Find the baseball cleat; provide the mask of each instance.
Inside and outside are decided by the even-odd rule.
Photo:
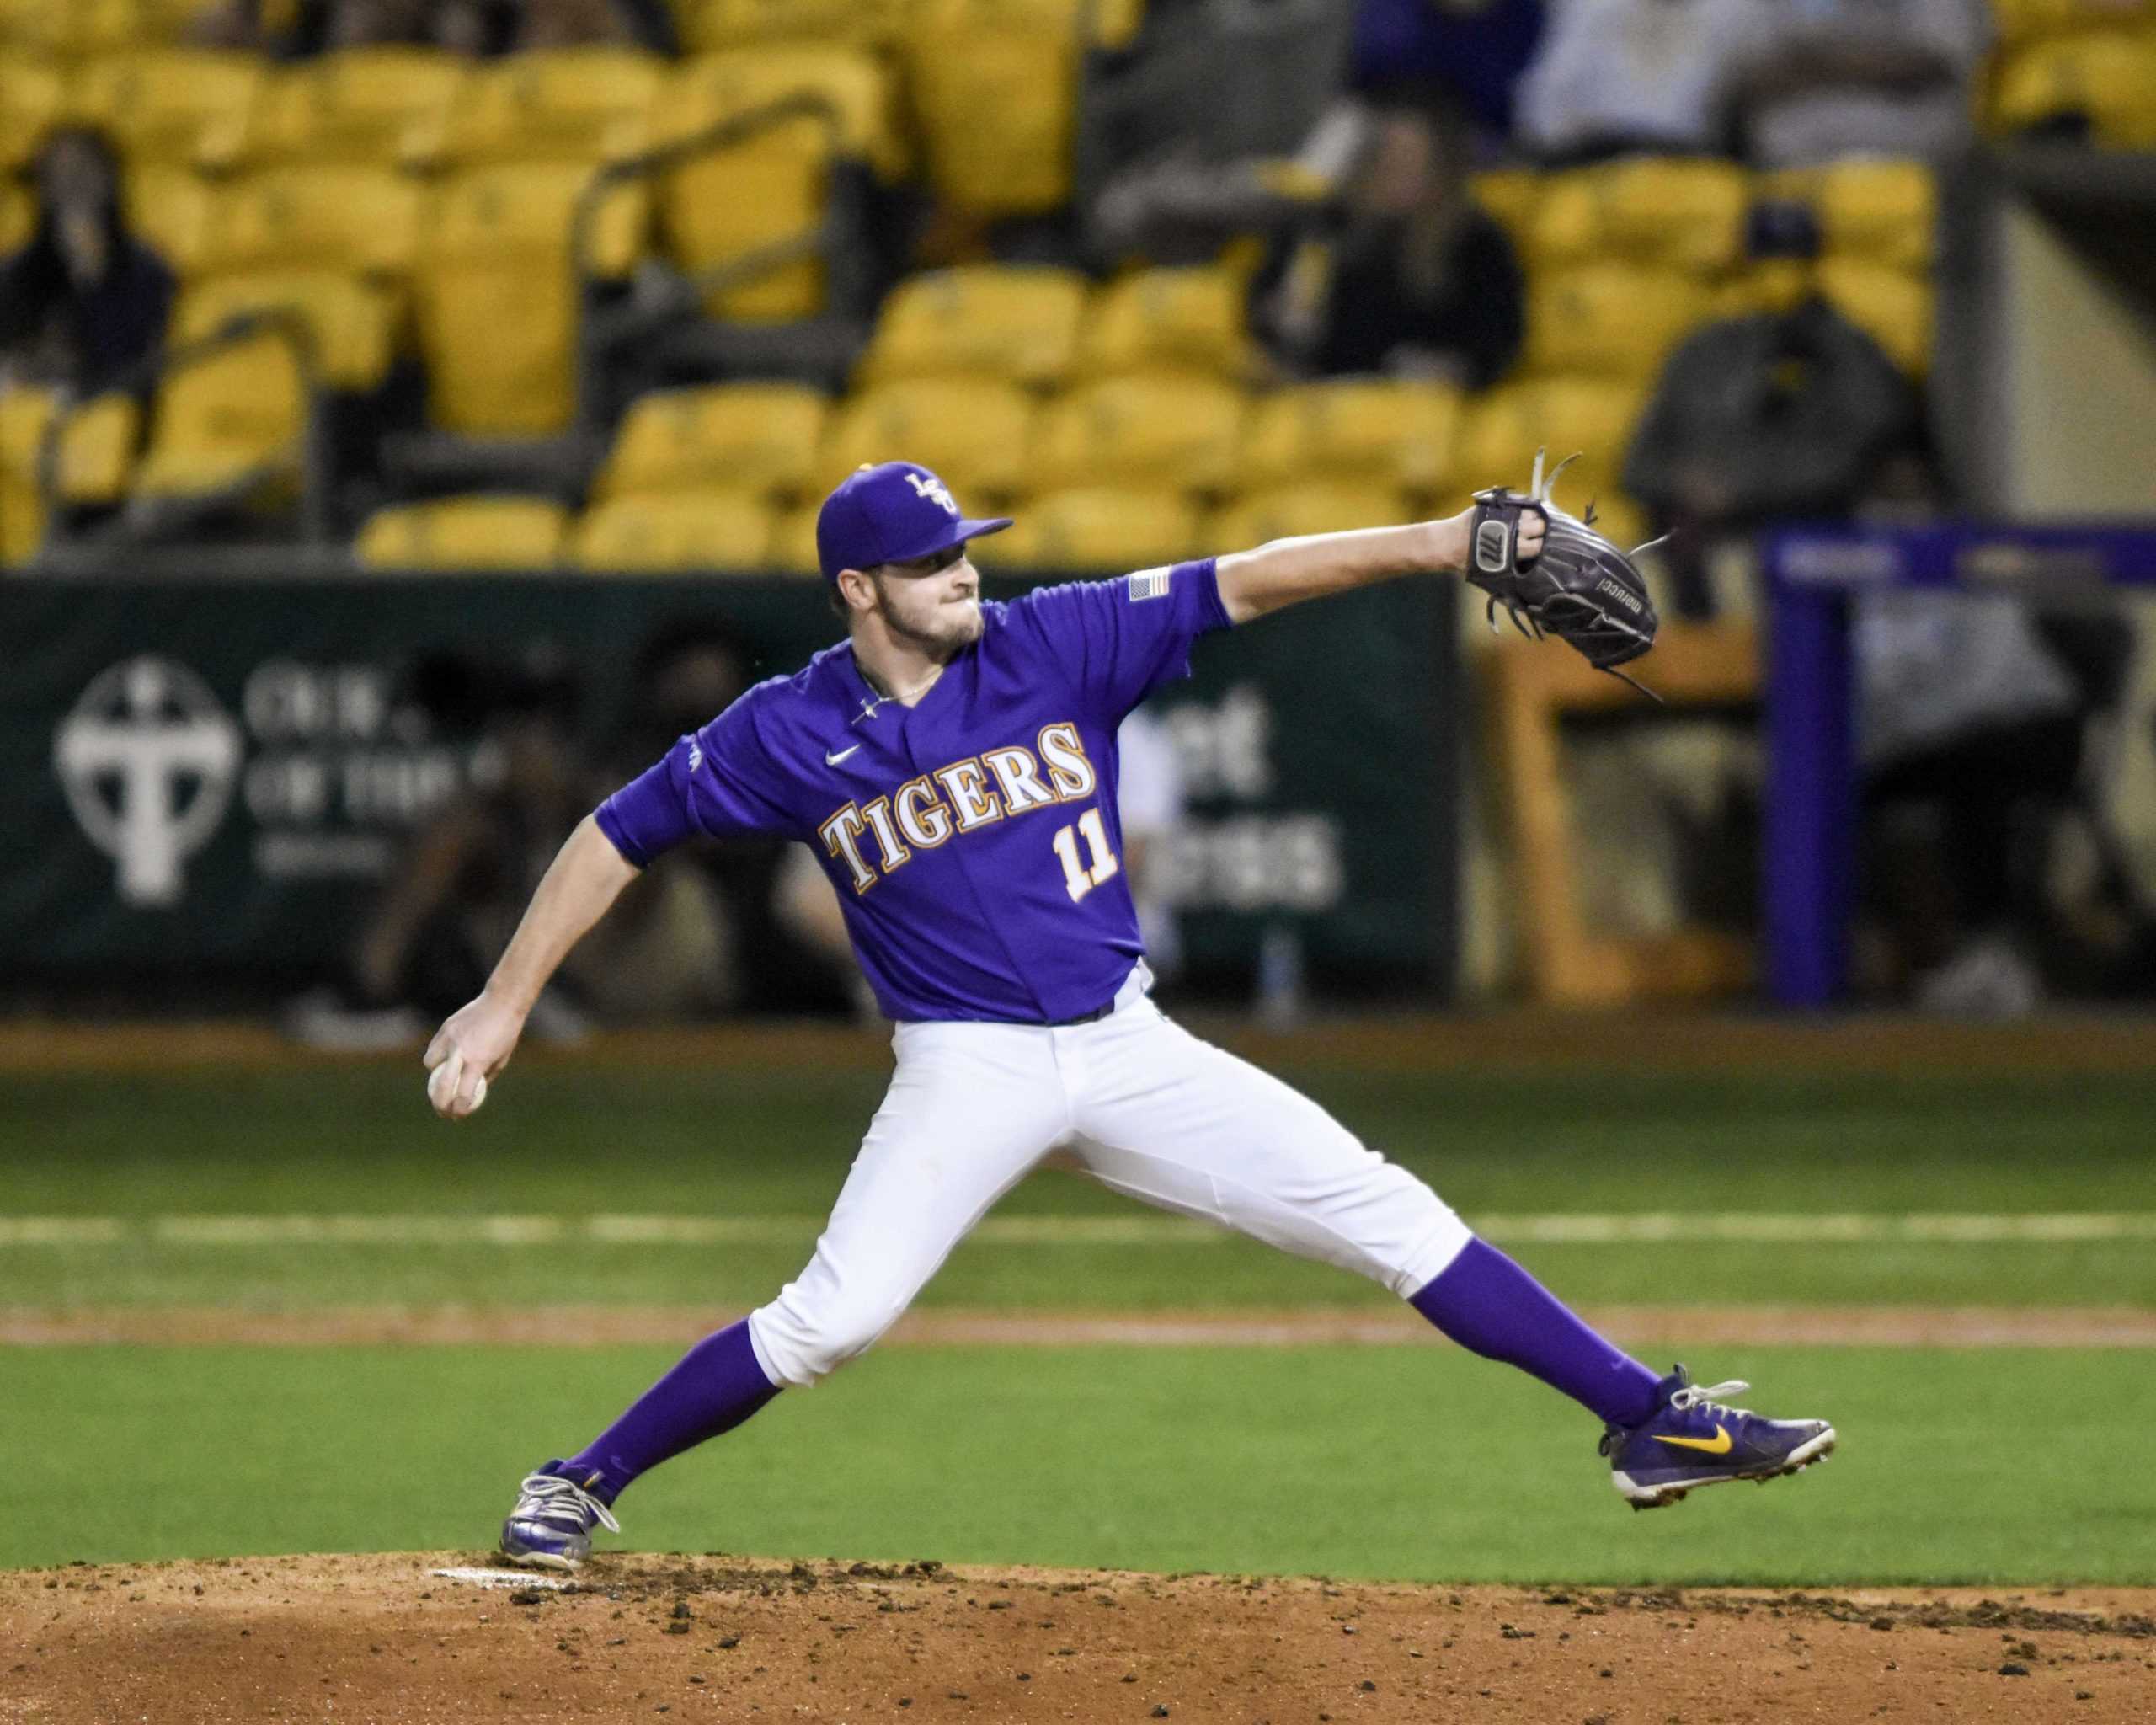
[[[1634,1428],[1608,1427],[1599,1452],[1610,1460],[1614,1485],[1636,1509],[1649,1509],[1679,1502],[1693,1488],[1737,1480],[1764,1481],[1797,1471],[1831,1453],[1838,1440],[1833,1426],[1821,1420],[1775,1421],[1725,1404],[1719,1398],[1746,1391],[1749,1384],[1735,1380],[1705,1387],[1693,1386],[1683,1365],[1658,1386],[1659,1406],[1646,1422]]]
[[[618,1533],[620,1526],[606,1506],[589,1489],[602,1477],[595,1469],[580,1477],[563,1472],[564,1462],[552,1460],[522,1480],[518,1502],[501,1528],[499,1551],[510,1562],[533,1567],[572,1572],[590,1553],[590,1532],[595,1524]]]

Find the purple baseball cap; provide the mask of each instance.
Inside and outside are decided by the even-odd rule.
[[[1011,526],[1011,518],[967,519],[942,480],[928,468],[911,462],[894,462],[861,467],[841,483],[822,503],[816,526],[820,572],[830,582],[845,569],[867,569],[883,563],[911,560]]]

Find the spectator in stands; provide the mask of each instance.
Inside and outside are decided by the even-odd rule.
[[[37,223],[29,243],[0,264],[0,382],[64,387],[80,396],[111,388],[163,346],[176,288],[173,274],[157,252],[129,228],[119,156],[108,139],[94,129],[69,126],[48,136],[32,167],[37,198]]]
[[[1663,554],[1679,613],[1697,617],[1711,611],[1707,563],[1718,542],[1775,519],[1846,517],[1892,454],[1912,446],[1919,419],[1917,397],[1876,343],[1815,294],[1789,308],[1711,323],[1687,337],[1665,363],[1652,398],[1636,428],[1624,467],[1624,488],[1649,509],[1657,532],[1673,535]],[[1756,260],[1807,260],[1820,245],[1816,218],[1801,205],[1763,202],[1752,211],[1747,245]]]
[[[1513,133],[1515,89],[1545,32],[1544,0],[1358,0],[1353,24],[1350,84],[1355,90],[1380,90],[1412,81],[1444,93],[1466,112],[1477,131],[1502,143]]]
[[[577,726],[577,681],[548,654],[505,668],[448,655],[427,661],[415,678],[414,697],[443,735],[477,739],[473,783],[417,832],[366,921],[344,987],[317,990],[292,1003],[286,1026],[294,1036],[319,1047],[396,1047],[419,1038],[443,1000],[467,997],[483,982],[562,837],[600,798],[613,769],[596,771]],[[725,1012],[739,1003],[743,989],[736,928],[721,889],[688,852],[647,870],[622,900],[623,924],[565,968],[534,1015],[547,1039],[571,1042],[597,1023],[664,1021]],[[739,659],[722,687],[700,664],[682,681],[680,656],[640,657],[638,718],[627,735],[641,738],[649,725],[703,722],[715,708],[678,704],[687,695],[710,695],[723,707],[743,685]],[[640,771],[652,753],[646,736],[636,761]]]
[[[2040,1005],[2046,990],[2038,960],[2049,921],[2041,864],[2045,820],[2074,801],[2089,708],[2081,688],[2025,605],[2006,596],[1913,591],[1860,595],[1856,613],[1860,754],[1867,825],[1869,895],[1893,945],[1891,963],[1913,1002],[1928,1011],[1958,1017],[2018,1017]]]
[[[705,902],[703,916],[723,931],[727,975],[718,988],[707,984],[700,1002],[683,971],[683,955],[664,948],[652,957],[611,956],[611,985],[640,990],[648,963],[675,978],[671,991],[703,1012],[739,1003],[762,1012],[831,1014],[846,1011],[850,959],[843,969],[790,932],[776,903],[787,854],[802,848],[777,841],[702,841],[670,853],[647,873],[665,870],[671,908],[640,913],[642,921],[658,930],[687,920],[692,893]],[[752,681],[754,660],[749,643],[722,617],[712,615],[670,619],[650,633],[632,661],[632,709],[610,752],[611,782],[623,782],[644,771],[683,735],[698,729],[732,703]]]
[[[1785,0],[1768,7],[1734,69],[1732,97],[1749,158],[1769,168],[1813,165],[1850,152],[1940,159],[1963,146],[1971,137],[1971,83],[1990,47],[1993,32],[1988,0]]]
[[[1252,323],[1279,369],[1291,376],[1382,375],[1444,381],[1481,389],[1501,377],[1517,357],[1524,330],[1524,282],[1504,230],[1474,204],[1467,188],[1469,132],[1458,109],[1412,95],[1393,94],[1372,109],[1358,154],[1338,197],[1317,208],[1315,221],[1278,240],[1252,284]]]
[[[1756,41],[1763,8],[1782,6],[1801,10],[1804,0],[1568,0],[1555,11],[1538,56],[1521,82],[1517,104],[1518,136],[1524,148],[1549,164],[1561,165],[1632,152],[1724,153],[1728,150],[1733,75]]]

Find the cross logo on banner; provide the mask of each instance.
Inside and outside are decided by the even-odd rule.
[[[54,763],[75,816],[93,843],[116,861],[118,895],[131,906],[160,909],[178,904],[183,895],[182,860],[209,842],[228,808],[243,751],[241,732],[199,676],[181,664],[144,654],[112,666],[93,680],[55,734]]]

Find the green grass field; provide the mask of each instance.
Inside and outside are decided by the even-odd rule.
[[[1472,1580],[2029,1583],[2156,1582],[2156,1383],[2137,1353],[1717,1348],[1687,1359],[1704,1374],[1752,1378],[1757,1407],[1834,1418],[1844,1450],[1825,1471],[1634,1517],[1608,1489],[1591,1420],[1533,1382],[1444,1348],[911,1348],[882,1351],[639,1485],[622,1506],[633,1546]],[[522,1069],[463,1127],[433,1120],[409,1063],[163,1078],[75,1075],[0,1080],[0,1218],[114,1219],[112,1238],[56,1245],[0,1238],[0,1306],[606,1303],[755,1304],[800,1263],[881,1087],[874,1076]],[[672,1359],[667,1348],[18,1348],[0,1350],[0,1441],[36,1461],[36,1483],[0,1522],[0,1565],[259,1551],[483,1546],[521,1468],[583,1439]],[[2113,1077],[1825,1078],[1749,1072],[1721,1079],[1527,1073],[1375,1078],[1289,1074],[1471,1216],[1574,1212],[1819,1215],[2156,1213],[2156,1081]],[[1548,1282],[1580,1301],[2156,1306],[2156,1250],[2124,1240],[1540,1245],[1517,1250]],[[1379,1290],[1236,1241],[1063,1239],[963,1247],[924,1303],[1106,1311],[1385,1302]],[[203,1244],[158,1237],[158,1218],[210,1215],[584,1216],[592,1212],[769,1220],[750,1239],[699,1245]],[[1080,1178],[1045,1174],[1014,1194],[1003,1216],[1144,1216]]]

